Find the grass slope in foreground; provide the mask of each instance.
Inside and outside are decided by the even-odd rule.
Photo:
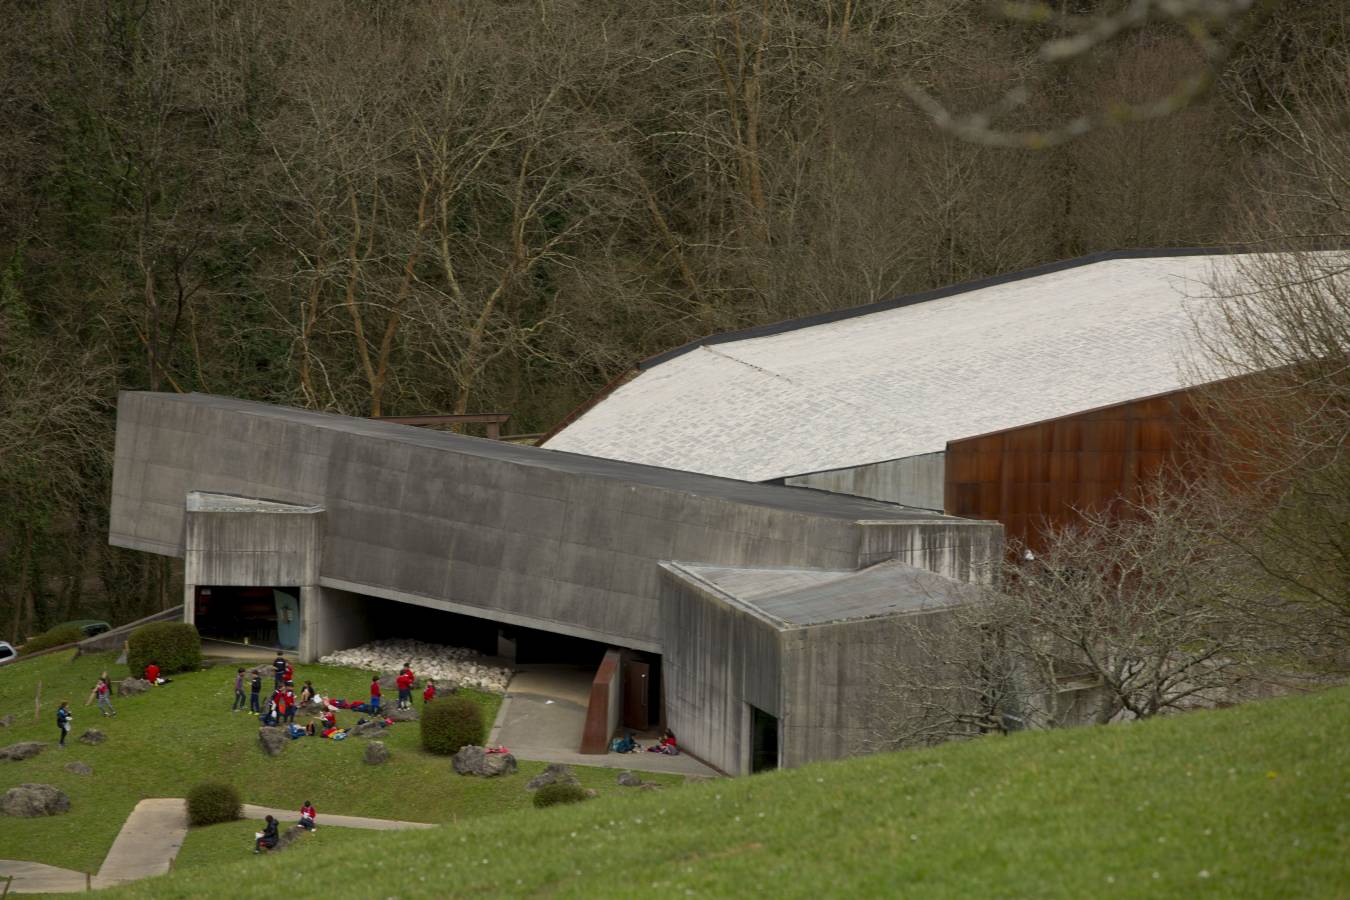
[[[1350,688],[1315,695],[1132,724],[992,738],[925,751],[882,755],[736,780],[596,800],[571,807],[520,811],[422,832],[387,835],[324,830],[322,840],[275,857],[256,858],[238,846],[240,861],[208,869],[194,868],[119,890],[109,896],[158,898],[212,896],[225,884],[233,897],[316,896],[354,884],[377,885],[381,897],[686,895],[741,896],[1094,896],[1344,897],[1350,882]]]
[[[113,698],[119,715],[107,720],[84,702],[99,673],[106,668],[117,681],[126,675],[126,667],[114,665],[115,654],[95,654],[72,659],[72,651],[0,666],[0,715],[13,714],[15,725],[0,731],[0,746],[27,740],[56,741],[55,709],[61,700],[70,699],[76,721],[66,750],[51,749],[25,762],[0,762],[0,791],[24,782],[52,783],[69,794],[72,806],[68,814],[36,819],[0,819],[0,858],[29,860],[85,871],[96,871],[136,803],[143,798],[183,797],[192,786],[204,780],[222,780],[237,786],[245,802],[298,810],[300,802],[311,798],[322,812],[442,823],[527,806],[532,796],[523,790],[524,782],[544,768],[544,763],[520,763],[520,774],[495,780],[456,776],[449,759],[422,753],[418,723],[397,724],[379,735],[391,751],[390,763],[372,767],[361,762],[366,741],[357,737],[340,742],[309,738],[290,742],[278,758],[267,757],[258,745],[258,719],[243,713],[231,713],[234,666],[172,676],[173,683],[136,697]],[[364,697],[369,687],[370,673],[355,669],[298,665],[297,684],[308,678],[329,696]],[[576,769],[579,779],[598,790],[619,792],[612,770]],[[498,695],[464,691],[483,706],[485,721],[491,722],[502,700]],[[105,731],[108,741],[95,747],[78,743],[76,738],[91,726]],[[92,777],[66,772],[65,763],[78,760],[93,766]],[[42,682],[43,705],[39,721],[33,722],[33,699],[38,680]],[[339,712],[339,722],[350,725],[359,715]]]

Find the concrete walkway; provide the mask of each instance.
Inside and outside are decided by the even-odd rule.
[[[699,777],[719,777],[719,773],[688,755],[671,756],[644,752],[629,754],[579,754],[593,672],[577,666],[541,666],[521,667],[512,679],[489,737],[489,743],[506,746],[517,759]]]
[[[147,799],[139,802],[122,827],[98,873],[92,877],[92,887],[98,889],[167,873],[183,842],[188,828],[185,799]],[[13,876],[10,893],[61,893],[86,890],[85,873],[28,861],[0,860],[0,877]],[[433,824],[340,815],[329,815],[320,812],[319,825],[379,830],[423,829],[437,827]],[[283,823],[298,821],[298,810],[284,810],[246,804],[242,807],[244,819],[260,819],[270,814]]]

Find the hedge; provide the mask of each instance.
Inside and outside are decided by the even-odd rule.
[[[535,807],[542,808],[554,805],[580,802],[586,800],[589,796],[584,788],[578,785],[564,782],[556,782],[542,787],[534,794],[533,803]]]
[[[193,826],[202,826],[241,819],[242,805],[239,793],[233,786],[221,783],[208,782],[198,785],[190,790],[187,797],[187,807],[189,823]]]
[[[146,666],[152,660],[158,663],[162,674],[198,670],[201,665],[201,638],[194,625],[180,622],[158,622],[145,625],[132,632],[128,641],[127,665],[133,677],[142,677]]]
[[[483,744],[485,732],[481,709],[476,703],[466,698],[453,696],[425,705],[421,713],[420,724],[422,748],[428,752],[443,755],[452,755],[465,746]]]
[[[77,625],[70,624],[56,627],[28,640],[22,648],[25,655],[34,653],[54,647],[79,641],[84,639],[85,635],[81,627]]]

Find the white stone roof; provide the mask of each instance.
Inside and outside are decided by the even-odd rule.
[[[758,613],[778,629],[857,620],[935,610],[978,600],[980,593],[976,587],[890,559],[858,571],[730,567],[674,562],[663,563],[663,567],[677,576]]]
[[[929,299],[869,312],[867,307],[838,320],[780,327],[777,333],[720,336],[677,355],[655,360],[544,444],[553,449],[754,481],[851,466],[944,450],[945,442],[1191,386],[1183,365],[1193,339],[1192,315],[1203,315],[1214,273],[1231,273],[1240,257],[1231,255],[1154,256],[1063,263],[1056,271],[1023,273]]]

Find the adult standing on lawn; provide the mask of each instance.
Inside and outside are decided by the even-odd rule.
[[[285,682],[285,675],[288,665],[283,654],[279,651],[276,658],[273,663],[274,673],[274,692],[280,690]]]
[[[236,676],[234,683],[234,701],[232,707],[232,711],[245,711],[244,674],[246,669],[239,667]]]
[[[110,717],[115,716],[116,712],[110,701],[110,695],[111,691],[110,682],[106,671],[99,679],[94,690],[97,703],[104,717]]]
[[[62,701],[57,710],[56,715],[56,720],[60,731],[59,746],[64,750],[66,743],[66,738],[70,730],[73,717],[69,711],[68,706],[69,701]]]
[[[261,715],[260,700],[260,695],[262,684],[262,675],[255,670],[250,686],[250,706],[249,710],[250,714],[257,715]]]
[[[371,713],[378,713],[380,709],[381,690],[379,683],[379,676],[377,672],[372,677],[370,692],[370,701],[369,705]]]

